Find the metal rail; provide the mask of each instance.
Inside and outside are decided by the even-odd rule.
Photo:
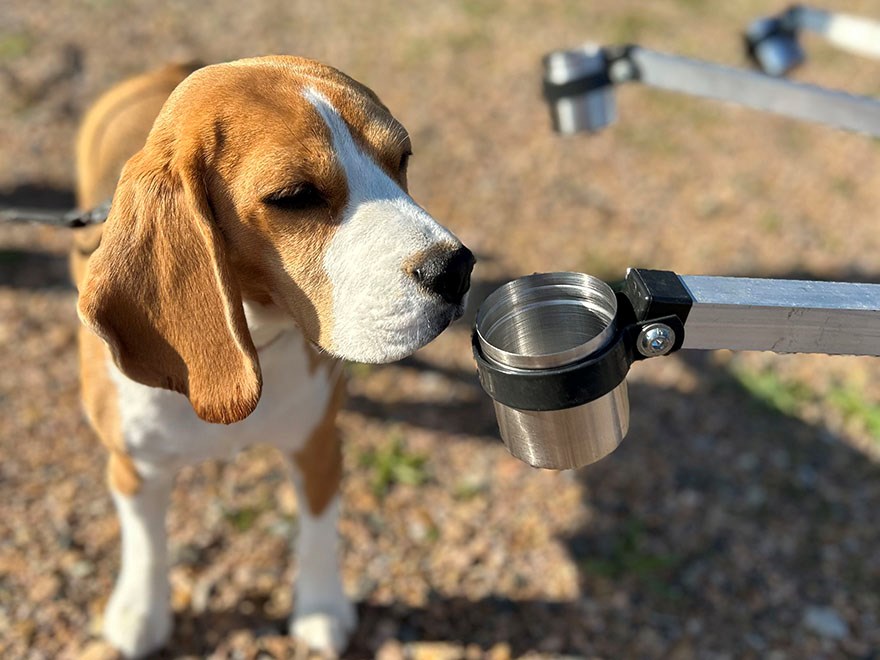
[[[859,55],[876,58],[880,58],[880,22],[854,15],[842,13],[837,13],[804,6],[796,6],[790,10],[794,16],[795,25],[801,29],[813,32],[823,37],[830,43],[842,49]]]
[[[33,224],[39,224],[76,229],[105,222],[109,214],[111,202],[109,200],[92,209],[84,210],[59,210],[35,208],[0,208],[0,223]]]
[[[880,137],[880,103],[877,99],[778,78],[752,71],[654,51],[636,45],[603,47],[589,45],[578,49],[553,52],[545,58],[544,94],[551,106],[555,129],[567,134],[583,131],[598,131],[613,122],[617,115],[613,91],[614,85],[632,81],[656,88],[739,104],[744,106]]]
[[[771,351],[781,353],[811,353],[879,356],[880,352],[880,285],[874,284],[702,276],[679,276],[693,302],[685,323],[684,349],[721,349]]]
[[[800,32],[813,32],[841,50],[862,56],[880,59],[880,22],[849,14],[831,12],[806,6],[795,5],[778,15],[756,19],[748,27],[744,35],[748,54],[764,73],[775,76],[784,75],[802,63],[806,57],[799,40]]]
[[[872,98],[854,95],[817,86],[769,77],[755,72],[662,53],[634,46],[630,52],[630,57],[636,68],[636,80],[651,87],[734,103],[799,119],[831,125],[839,128],[880,136],[880,102]]]

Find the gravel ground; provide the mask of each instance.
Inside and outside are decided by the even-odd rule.
[[[358,601],[361,623],[347,655],[358,658],[878,658],[880,645],[880,363],[870,358],[689,353],[641,364],[631,374],[632,429],[614,455],[577,473],[533,470],[511,458],[500,444],[490,403],[476,384],[466,323],[460,323],[413,358],[385,367],[352,366],[351,397],[340,422],[346,439],[342,559],[346,586]],[[879,282],[880,142],[741,109],[632,87],[619,90],[620,122],[598,136],[564,140],[552,134],[538,91],[541,54],[585,41],[632,42],[736,65],[742,64],[738,30],[751,18],[781,6],[752,0],[713,3],[697,0],[502,3],[489,0],[387,2],[185,3],[43,1],[0,4],[0,204],[72,205],[72,142],[78,119],[91,100],[116,80],[174,57],[219,61],[263,53],[297,53],[330,62],[374,88],[412,133],[416,154],[410,170],[413,195],[479,254],[473,303],[507,279],[532,271],[581,270],[614,280],[629,266],[669,268],[682,273],[829,278]],[[74,295],[66,274],[67,233],[42,228],[0,227],[0,657],[113,657],[95,633],[118,566],[118,527],[103,482],[103,454],[80,413],[76,372]],[[308,652],[282,634],[296,562],[287,549],[297,528],[296,502],[273,452],[259,449],[181,473],[170,516],[176,633],[163,657],[306,657]],[[880,94],[878,66],[807,40],[811,60],[797,78],[868,94]],[[876,16],[876,3],[853,0],[822,5]]]

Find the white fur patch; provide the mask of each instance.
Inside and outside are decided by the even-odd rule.
[[[351,360],[366,362],[388,362],[405,357],[433,339],[452,321],[455,307],[422,290],[412,276],[405,271],[405,265],[418,253],[439,245],[447,245],[451,251],[461,245],[458,239],[439,224],[390,178],[374,160],[357,146],[345,121],[321,92],[309,87],[304,94],[326,123],[331,133],[334,152],[345,173],[348,184],[348,204],[343,213],[340,225],[324,258],[324,267],[333,286],[334,327],[330,351]]]
[[[296,556],[299,568],[296,584],[294,611],[289,623],[290,633],[306,642],[312,649],[338,654],[344,650],[350,635],[356,627],[357,619],[355,608],[344,592],[338,569],[338,544],[337,523],[339,511],[339,500],[338,495],[320,515],[314,516],[309,512],[305,493],[298,469],[294,466],[293,479],[297,492],[298,501],[304,504],[299,509],[300,528],[296,546]]]
[[[210,459],[229,458],[245,447],[262,443],[271,444],[288,453],[299,450],[323,417],[337,374],[322,368],[310,373],[308,351],[312,351],[299,330],[289,325],[279,336],[282,327],[272,319],[254,322],[260,313],[251,308],[247,313],[253,337],[269,344],[259,354],[263,379],[262,396],[254,412],[244,420],[233,425],[209,424],[198,418],[186,398],[175,392],[141,385],[124,376],[111,362],[108,366],[117,388],[125,448],[140,474],[148,477],[155,471],[163,472]]]
[[[271,444],[288,456],[300,450],[323,417],[340,372],[338,368],[310,370],[308,351],[314,350],[290,321],[256,306],[245,305],[249,329],[258,346],[268,342],[259,352],[263,376],[263,393],[257,408],[247,419],[232,425],[209,424],[197,417],[185,397],[177,393],[142,385],[127,378],[108,360],[108,367],[116,385],[125,447],[143,480],[140,490],[132,496],[114,493],[122,534],[121,571],[104,615],[104,636],[128,657],[141,657],[162,647],[172,632],[165,526],[165,516],[174,474],[180,467],[212,458],[229,458],[242,448],[258,443]],[[342,650],[355,623],[354,609],[343,592],[338,572],[336,524],[338,516],[337,499],[319,516],[311,516],[296,466],[293,479],[298,491],[301,527],[297,542],[301,570],[297,592],[297,607],[290,628],[312,646],[327,651]]]
[[[130,496],[112,493],[119,517],[122,537],[121,565],[115,588],[104,613],[103,630],[104,636],[127,657],[136,658],[145,656],[161,648],[167,641],[172,631],[172,618],[166,544],[165,517],[172,481],[169,473],[147,481],[136,495]]]

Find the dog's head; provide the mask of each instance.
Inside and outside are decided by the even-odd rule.
[[[100,246],[90,259],[78,306],[81,320],[107,342],[120,369],[134,381],[186,393],[200,418],[227,423],[243,419],[256,407],[261,387],[260,365],[243,313],[243,299],[292,315],[309,340],[336,357],[365,362],[388,362],[404,357],[434,338],[461,313],[473,263],[473,255],[407,195],[406,168],[411,149],[408,134],[370,90],[332,68],[299,58],[271,57],[206,67],[192,74],[171,94],[143,147],[124,167]]]

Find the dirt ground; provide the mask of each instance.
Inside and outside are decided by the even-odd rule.
[[[346,587],[358,602],[361,623],[347,655],[354,658],[878,658],[880,651],[880,365],[875,358],[686,353],[641,364],[631,371],[632,429],[617,453],[578,472],[532,470],[509,456],[500,442],[490,402],[476,383],[466,320],[409,360],[383,367],[352,366],[351,397],[342,418],[346,462],[342,558]],[[8,2],[0,4],[0,205],[72,206],[73,140],[79,116],[108,85],[173,57],[219,61],[266,53],[299,53],[329,62],[371,86],[411,131],[415,153],[410,169],[413,196],[479,254],[472,307],[499,283],[533,271],[578,270],[617,280],[628,266],[668,268],[680,273],[804,277],[880,282],[880,141],[729,106],[629,86],[618,90],[619,122],[599,135],[564,139],[552,133],[540,93],[540,56],[553,49],[589,42],[630,42],[734,65],[744,64],[739,32],[751,18],[782,8],[781,2],[611,1],[287,2],[146,3],[123,0]],[[66,273],[67,232],[41,228],[4,226],[0,239],[0,658],[113,657],[96,634],[118,565],[118,526],[104,485],[103,454],[80,412],[76,371],[74,294]],[[296,502],[275,454],[260,449],[181,473],[169,518],[176,631],[163,657],[305,657],[306,651],[283,634],[297,565],[288,548],[297,528]],[[880,63],[849,56],[808,38],[809,59],[796,78],[866,94],[880,94]],[[877,17],[877,4],[851,0],[821,5]]]

